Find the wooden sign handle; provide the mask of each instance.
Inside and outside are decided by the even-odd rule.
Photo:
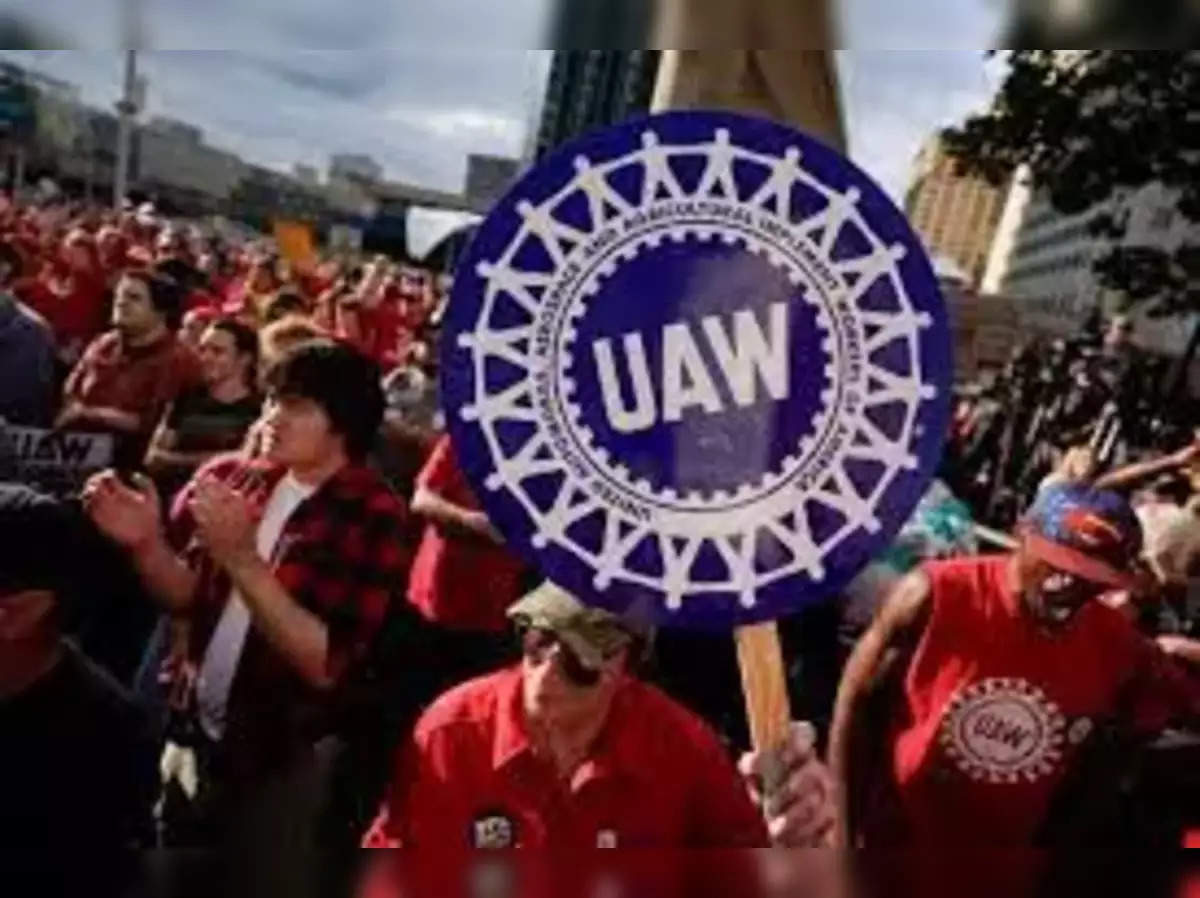
[[[787,737],[791,715],[779,633],[775,621],[738,628],[735,632],[739,665],[753,748],[758,751],[773,752],[783,745]],[[782,770],[765,770],[763,774],[763,785],[769,793],[778,784]]]

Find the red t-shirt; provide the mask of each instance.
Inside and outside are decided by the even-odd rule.
[[[509,551],[482,538],[469,539],[446,533],[435,523],[428,522],[409,578],[409,599],[427,619],[454,629],[501,632],[507,628],[505,611],[519,596],[522,565]],[[481,508],[456,461],[449,436],[442,436],[417,478],[417,488],[423,487],[456,505],[473,510]]]
[[[1200,687],[1117,612],[1097,601],[1086,605],[1064,632],[1054,638],[1041,632],[1021,609],[1011,582],[1010,558],[996,557],[933,563],[925,566],[932,585],[932,613],[903,682],[903,707],[893,716],[889,762],[893,801],[882,801],[869,810],[864,829],[869,847],[926,846],[909,852],[913,859],[930,858],[932,883],[946,878],[936,867],[950,855],[1004,857],[996,872],[980,878],[995,889],[986,894],[1024,895],[1041,862],[1032,852],[1056,792],[1084,745],[1100,724],[1117,720],[1147,734],[1158,731],[1176,716],[1200,713]],[[962,894],[957,887],[936,894]],[[913,894],[935,894],[923,886]]]
[[[106,312],[106,283],[99,271],[90,274],[64,273],[55,266],[48,266],[39,276],[18,282],[13,289],[17,297],[42,315],[51,326],[60,345],[65,346],[71,343],[86,344],[104,329]]]
[[[414,328],[396,290],[388,290],[375,307],[361,307],[358,312],[361,335],[358,348],[377,362],[385,372],[406,363],[413,336]]]
[[[447,887],[449,871],[462,872],[464,855],[477,850],[521,849],[559,867],[521,870],[578,888],[586,878],[583,867],[611,857],[622,872],[653,888],[636,894],[697,894],[679,887],[704,865],[690,851],[765,847],[769,843],[764,824],[718,738],[706,723],[656,689],[631,678],[619,689],[596,746],[568,783],[532,749],[524,716],[521,667],[514,667],[465,684],[442,696],[419,720],[409,743],[401,750],[387,800],[363,843],[367,847],[403,846]],[[561,895],[563,890],[534,887],[520,894]]]
[[[143,433],[148,435],[157,424],[167,404],[185,390],[201,383],[200,365],[193,352],[169,334],[151,345],[136,348],[127,346],[115,330],[96,338],[88,347],[66,381],[64,395],[66,401],[85,405],[114,408],[140,416]]]

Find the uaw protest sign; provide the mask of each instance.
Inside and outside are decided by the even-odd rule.
[[[478,496],[510,545],[552,579],[587,601],[621,613],[637,607],[661,625],[723,629],[769,621],[834,593],[891,541],[922,495],[937,465],[947,421],[952,373],[946,311],[929,261],[901,212],[870,178],[834,150],[787,126],[735,114],[688,111],[652,116],[584,137],[548,157],[519,180],[481,226],[458,269],[442,342],[443,407],[457,453]]]
[[[4,425],[0,427],[0,441],[3,447],[2,456],[13,469],[15,479],[58,497],[65,497],[77,493],[89,476],[111,465],[113,460],[114,442],[110,435],[50,430],[39,428]]]

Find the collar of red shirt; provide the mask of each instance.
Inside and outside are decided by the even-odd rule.
[[[648,779],[652,776],[637,745],[637,724],[629,710],[641,685],[630,679],[616,694],[604,726],[588,757],[572,777],[572,791],[576,791],[592,780],[623,777]],[[521,670],[519,666],[507,672],[498,689],[496,699],[495,718],[496,722],[492,757],[493,769],[498,771],[525,758],[533,758],[533,749],[525,723]]]
[[[119,331],[114,330],[109,332],[112,336],[109,348],[109,354],[113,361],[126,360],[135,361],[153,356],[175,345],[175,336],[167,331],[158,339],[148,344],[140,346],[132,346],[122,337]]]

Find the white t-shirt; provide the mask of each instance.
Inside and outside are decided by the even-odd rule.
[[[218,741],[224,736],[228,700],[251,621],[250,612],[235,588],[231,593],[208,645],[198,674],[196,690],[198,716],[201,727],[209,738]],[[315,487],[301,483],[289,472],[279,481],[265,507],[256,534],[256,549],[260,559],[270,561],[286,522],[301,503],[315,492]]]
[[[1137,507],[1136,512],[1142,525],[1144,538],[1144,556],[1154,564],[1172,582],[1181,583],[1186,581],[1193,562],[1200,554],[1200,518],[1192,506],[1182,508],[1172,504],[1159,502]]]

